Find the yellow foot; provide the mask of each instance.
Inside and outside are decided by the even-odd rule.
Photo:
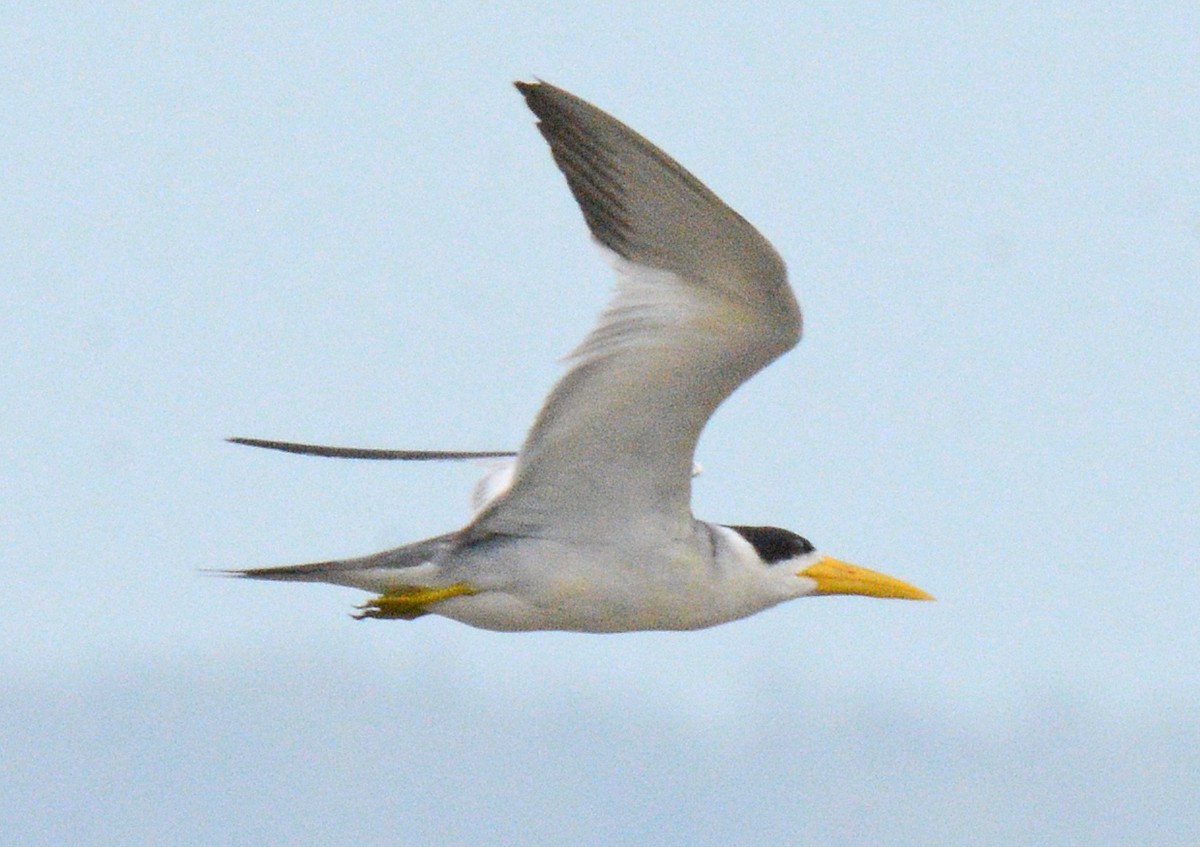
[[[434,588],[404,587],[379,596],[357,607],[360,613],[353,615],[358,621],[367,618],[412,620],[429,612],[426,606],[452,597],[477,594],[477,589],[465,583],[457,583],[446,587]]]

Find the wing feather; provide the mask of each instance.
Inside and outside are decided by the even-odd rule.
[[[802,320],[781,259],[769,243],[745,220],[665,153],[617,120],[575,96],[545,83],[517,83],[580,207],[588,227],[618,272],[615,296],[592,331],[569,357],[570,367],[549,395],[518,456],[512,488],[482,511],[475,524],[478,530],[568,538],[600,538],[633,531],[679,537],[691,531],[690,489],[695,443],[712,412],[736,387],[798,342]]]

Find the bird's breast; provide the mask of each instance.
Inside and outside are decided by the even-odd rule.
[[[587,546],[525,539],[504,549],[502,560],[477,565],[492,578],[478,594],[449,599],[437,607],[437,613],[482,628],[507,631],[532,629],[613,632],[637,630],[681,630],[702,628],[753,613],[768,604],[748,605],[730,581],[714,564],[707,548],[687,543],[647,547]]]

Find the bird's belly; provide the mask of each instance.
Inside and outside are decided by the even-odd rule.
[[[755,613],[771,603],[749,604],[727,592],[725,582],[699,555],[684,550],[646,562],[623,557],[586,555],[560,549],[552,567],[543,555],[505,563],[507,578],[502,585],[486,586],[476,594],[447,599],[429,611],[480,628],[503,631],[556,630],[595,632],[619,632],[639,630],[687,630],[707,627]]]

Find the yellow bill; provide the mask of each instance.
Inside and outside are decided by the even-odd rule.
[[[919,600],[934,600],[932,596],[923,590],[890,576],[829,557],[825,557],[816,564],[797,574],[812,579],[817,583],[816,594],[836,594]]]

